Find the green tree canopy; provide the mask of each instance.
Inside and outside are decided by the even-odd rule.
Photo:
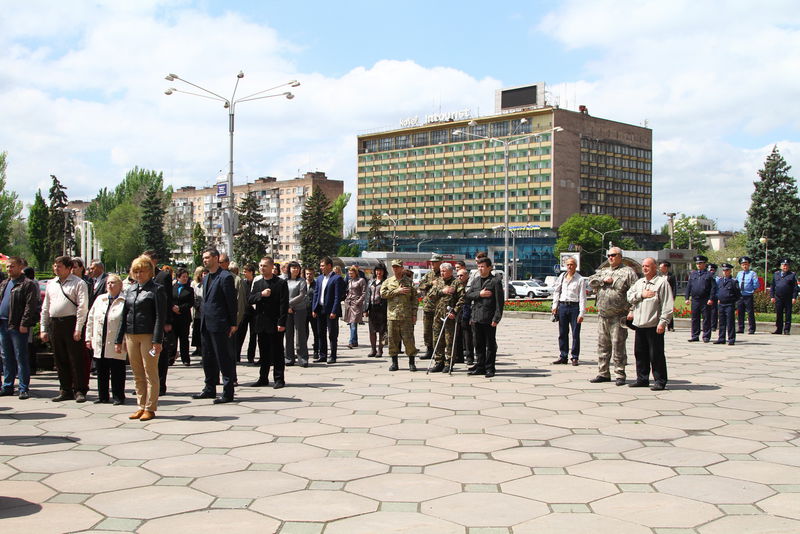
[[[207,241],[205,233],[200,223],[196,222],[193,228],[192,237],[192,250],[193,260],[195,267],[202,265],[202,257],[203,251],[207,246]]]
[[[758,171],[759,180],[754,182],[755,190],[751,197],[751,205],[748,211],[745,225],[748,255],[754,259],[754,266],[763,265],[765,257],[765,245],[760,242],[761,237],[766,238],[766,245],[769,251],[770,270],[775,269],[778,258],[789,257],[795,269],[800,261],[800,202],[796,180],[788,173],[791,169],[775,146],[766,160],[763,168]]]
[[[332,216],[334,216],[338,224],[336,234],[339,238],[343,237],[344,221],[343,212],[351,197],[351,193],[343,193],[336,198],[331,204],[330,209]]]
[[[105,220],[97,223],[95,227],[99,241],[104,243],[104,260],[109,269],[114,267],[121,272],[127,272],[132,260],[138,256],[145,249],[142,237],[142,231],[140,227],[141,212],[139,207],[132,202],[128,201],[119,205],[109,212]]]
[[[22,210],[22,204],[18,199],[17,193],[12,191],[7,190],[7,178],[6,174],[7,166],[7,152],[0,152],[0,251],[7,251],[11,242],[12,226],[12,221],[18,217]]]
[[[264,217],[261,213],[256,196],[253,192],[248,192],[237,208],[239,223],[239,229],[235,236],[233,245],[234,257],[241,267],[248,263],[253,263],[257,264],[264,255],[270,239],[265,232]]]
[[[48,223],[49,215],[48,208],[41,193],[41,190],[37,190],[34,202],[29,211],[28,224],[29,245],[35,260],[36,267],[40,270],[45,269],[50,258],[50,248],[48,238]]]
[[[370,221],[370,225],[367,237],[368,246],[366,250],[373,251],[380,251],[387,250],[389,238],[383,230],[383,219],[378,211],[372,213]]]
[[[142,201],[141,227],[144,249],[155,251],[162,263],[169,263],[170,249],[164,231],[164,218],[166,211],[161,188],[158,183],[152,182],[148,188],[143,203]]]
[[[126,201],[130,201],[137,205],[141,205],[147,195],[147,191],[154,185],[162,192],[167,204],[171,201],[172,187],[163,188],[163,173],[135,167],[127,172],[122,182],[111,191],[104,187],[92,201],[86,210],[86,219],[95,222],[104,220],[115,207]]]
[[[64,187],[55,175],[51,175],[52,183],[49,193],[48,218],[48,233],[49,255],[51,260],[63,254],[70,254],[73,249],[75,244],[74,237],[74,220],[72,214],[65,211],[68,204],[68,198],[65,191],[68,188]]]
[[[634,250],[639,248],[632,239],[623,237],[622,232],[611,232],[621,227],[619,222],[613,217],[608,215],[586,215],[574,214],[563,223],[558,229],[558,237],[554,251],[557,256],[562,252],[581,250],[581,270],[586,273],[592,273],[603,260],[609,242],[626,250]],[[601,244],[601,233],[605,233],[605,240]]]
[[[702,232],[701,228],[697,223],[697,219],[708,219],[704,215],[688,216],[682,213],[681,216],[673,221],[674,229],[673,241],[676,249],[694,249],[704,253],[708,248],[706,241],[706,237]],[[664,235],[669,235],[669,225],[665,224],[660,231]],[[664,248],[669,248],[669,242],[665,244]]]
[[[302,220],[300,232],[301,260],[303,265],[316,267],[322,257],[334,255],[341,236],[341,223],[331,210],[331,203],[318,187],[315,187],[310,197],[306,200],[301,218]]]

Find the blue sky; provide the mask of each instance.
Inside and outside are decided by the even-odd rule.
[[[248,102],[237,111],[235,182],[271,175],[285,180],[305,171],[322,170],[355,193],[355,135],[366,130],[397,126],[402,117],[467,108],[478,114],[492,113],[495,88],[546,81],[551,101],[573,110],[583,103],[597,116],[640,125],[646,120],[654,132],[654,228],[661,227],[664,211],[708,214],[724,229],[741,228],[756,172],[775,143],[791,165],[800,161],[800,110],[795,106],[800,89],[800,15],[793,2],[778,0],[762,2],[619,1],[505,2],[501,5],[475,1],[327,2],[104,1],[55,3],[35,0],[8,5],[0,24],[0,149],[9,152],[8,185],[29,203],[37,188],[48,189],[50,173],[60,176],[72,198],[91,199],[100,187],[116,185],[133,165],[160,170],[173,186],[210,184],[227,162],[227,118],[222,106],[183,95],[164,96],[169,71],[228,95],[240,68],[246,72],[241,91],[253,92],[294,78],[301,81],[294,100]],[[354,219],[354,199],[345,216]]]

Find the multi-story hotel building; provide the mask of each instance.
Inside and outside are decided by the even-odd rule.
[[[286,180],[278,180],[273,177],[258,178],[254,182],[233,186],[236,205],[250,192],[255,193],[265,220],[264,234],[270,237],[268,252],[278,260],[284,261],[298,258],[300,254],[299,235],[301,216],[305,201],[312,193],[314,188],[319,188],[332,203],[343,191],[344,181],[328,179],[324,172],[307,172],[302,177]],[[192,253],[192,230],[196,222],[201,225],[210,243],[222,245],[223,213],[227,204],[227,197],[216,197],[217,187],[198,189],[191,185],[174,190],[167,218],[167,229],[173,233],[177,246],[172,252],[175,259],[189,261]]]
[[[543,85],[498,91],[496,115],[471,118],[468,111],[404,120],[401,128],[358,136],[358,182],[357,231],[363,235],[368,231],[372,215],[386,213],[396,221],[398,236],[420,238],[453,237],[480,237],[504,222],[504,146],[481,136],[507,140],[530,136],[509,146],[508,173],[509,227],[555,229],[573,214],[608,214],[618,219],[628,235],[649,234],[651,229],[652,167],[652,129],[590,116],[584,105],[578,112],[536,102],[536,94],[543,95]]]

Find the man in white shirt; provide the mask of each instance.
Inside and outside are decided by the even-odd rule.
[[[70,256],[57,257],[53,267],[56,277],[48,282],[42,307],[40,337],[43,342],[51,341],[60,385],[60,394],[51,401],[75,400],[80,403],[85,402],[88,389],[88,379],[82,341],[82,331],[88,315],[88,286],[83,280],[71,273],[73,262]]]
[[[551,363],[555,364],[568,364],[568,355],[571,354],[571,365],[577,366],[580,352],[580,331],[586,306],[586,281],[577,271],[577,262],[574,258],[570,258],[565,261],[567,270],[560,275],[556,282],[553,295],[552,312],[554,316],[558,318],[559,328],[559,358]],[[573,339],[571,351],[569,351],[569,335],[571,329]]]

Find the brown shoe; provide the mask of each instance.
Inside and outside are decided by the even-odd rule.
[[[139,419],[141,421],[147,421],[152,419],[156,417],[154,412],[145,410]]]
[[[145,411],[140,409],[128,417],[133,420],[135,419],[139,419],[144,415]]]

